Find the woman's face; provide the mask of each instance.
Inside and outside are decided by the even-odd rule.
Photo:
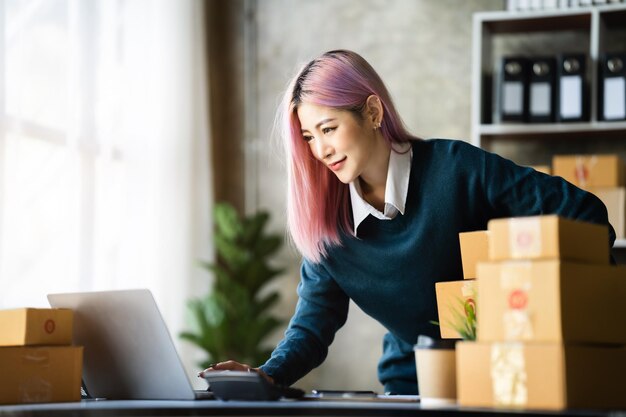
[[[346,184],[352,182],[365,172],[374,160],[378,139],[373,124],[365,119],[361,120],[354,113],[344,110],[340,110],[308,103],[303,103],[297,108],[297,113],[301,126],[303,138],[308,144],[315,158],[326,165],[337,177],[341,182]]]

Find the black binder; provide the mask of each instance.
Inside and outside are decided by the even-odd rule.
[[[564,54],[559,56],[557,66],[557,111],[556,116],[558,121],[563,122],[572,122],[589,120],[589,101],[588,86],[586,78],[586,64],[587,62],[585,54]]]
[[[529,87],[529,101],[528,122],[541,122],[546,123],[555,121],[556,107],[556,62],[554,58],[549,57],[543,58],[534,58],[531,62],[530,66]]]
[[[600,75],[598,105],[599,112],[598,116],[600,120],[611,121],[626,119],[626,54],[621,54],[607,53],[602,58],[600,62]]]
[[[499,94],[497,117],[502,121],[512,121],[523,122],[527,120],[528,114],[528,60],[523,57],[503,57],[501,64],[499,82],[497,87]]]

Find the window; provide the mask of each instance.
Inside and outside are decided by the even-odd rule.
[[[204,47],[202,1],[134,0],[0,0],[0,76],[3,92],[0,96],[0,308],[27,306],[47,306],[46,293],[147,287],[153,291],[173,335],[184,325],[184,301],[209,285],[207,277],[195,265],[195,260],[210,258],[209,184]]]

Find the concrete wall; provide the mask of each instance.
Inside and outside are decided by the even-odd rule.
[[[247,205],[249,209],[264,208],[273,212],[273,230],[284,230],[285,196],[285,166],[270,138],[275,109],[284,87],[300,65],[327,50],[341,48],[352,49],[364,56],[374,67],[385,81],[406,124],[413,133],[422,137],[444,137],[470,140],[470,95],[471,23],[472,13],[485,10],[503,10],[504,0],[263,0],[248,3],[247,29],[249,44],[247,67],[255,69],[249,72],[246,112],[255,116],[248,123],[246,145],[248,158]],[[376,375],[376,365],[382,349],[383,327],[352,305],[348,322],[339,333],[324,364],[295,385],[304,388],[341,388],[382,390]],[[279,262],[289,267],[288,273],[276,284],[284,294],[283,301],[277,312],[288,320],[295,306],[299,258],[293,251],[285,250]],[[277,342],[281,335],[275,334],[271,343]]]

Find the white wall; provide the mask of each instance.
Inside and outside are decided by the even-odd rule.
[[[300,65],[327,50],[342,48],[351,49],[363,55],[374,67],[385,81],[406,124],[413,133],[422,137],[443,137],[470,140],[470,86],[471,16],[474,11],[503,9],[504,0],[311,0],[303,1],[281,0],[263,0],[255,3],[256,13],[249,23],[250,34],[256,32],[256,45],[250,45],[249,63],[256,67],[256,78],[252,80],[253,90],[249,91],[247,108],[257,113],[256,126],[249,130],[248,148],[253,150],[255,163],[250,166],[253,171],[248,173],[247,196],[252,195],[257,205],[273,212],[273,229],[284,231],[286,177],[283,163],[270,141],[270,132],[277,103],[285,85]],[[376,375],[376,366],[382,350],[383,327],[352,305],[347,325],[339,333],[324,364],[295,385],[306,389],[317,388],[371,389],[382,391]],[[295,305],[299,258],[294,252],[286,250],[279,262],[289,266],[289,272],[277,283],[284,295],[279,313],[288,320]],[[271,342],[277,342],[280,337],[278,333]]]

